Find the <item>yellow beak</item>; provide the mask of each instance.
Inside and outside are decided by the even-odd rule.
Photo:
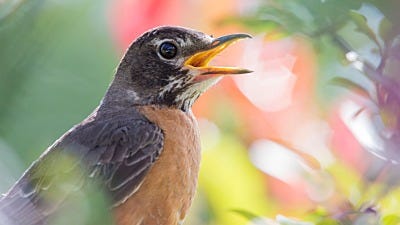
[[[214,40],[211,44],[210,49],[196,53],[187,59],[184,64],[187,67],[191,70],[195,70],[198,76],[203,75],[208,75],[206,79],[222,75],[231,74],[241,74],[253,72],[250,70],[241,68],[233,67],[208,66],[209,62],[218,54],[232,44],[241,39],[247,38],[251,38],[251,36],[247,34],[232,34],[230,35],[223,36]]]

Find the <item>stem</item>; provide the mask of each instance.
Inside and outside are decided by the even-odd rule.
[[[382,57],[379,67],[375,69],[372,64],[360,58],[358,54],[357,53],[358,58],[353,61],[355,62],[359,62],[364,66],[360,69],[356,68],[362,72],[372,81],[376,84],[379,84],[383,86],[388,92],[392,94],[395,98],[397,102],[400,102],[400,93],[397,86],[395,81],[389,78],[382,75],[383,67],[386,63],[387,58],[383,56]],[[355,50],[341,37],[337,34],[333,34],[333,42],[338,46],[346,53],[351,52],[355,52]]]

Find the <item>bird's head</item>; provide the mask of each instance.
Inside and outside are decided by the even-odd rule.
[[[153,104],[179,108],[185,111],[189,109],[197,98],[208,88],[214,84],[220,79],[221,75],[232,74],[240,74],[252,72],[250,70],[233,67],[222,67],[210,66],[209,63],[215,56],[237,40],[251,37],[246,34],[233,34],[216,38],[197,31],[179,27],[159,27],[145,33],[134,41],[128,49],[117,70],[115,79],[110,89],[114,86],[126,92],[114,97],[122,98],[131,103],[137,105],[146,105]]]

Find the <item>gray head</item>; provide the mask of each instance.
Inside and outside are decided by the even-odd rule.
[[[208,65],[212,58],[222,51],[237,40],[250,37],[248,34],[234,34],[216,38],[197,31],[179,27],[170,27],[166,26],[153,29],[143,34],[132,43],[121,61],[114,79],[104,99],[103,103],[113,104],[117,102],[124,105],[148,105],[152,104],[178,108],[187,111],[198,97],[208,88],[217,82],[222,75],[229,74],[237,74],[248,73],[252,71],[244,69],[232,67],[217,67]]]

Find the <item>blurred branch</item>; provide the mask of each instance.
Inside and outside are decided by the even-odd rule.
[[[337,34],[333,34],[333,41],[346,55],[349,53],[354,53],[353,57],[346,57],[350,62],[359,64],[355,68],[366,75],[368,78],[374,82],[384,86],[386,89],[392,93],[398,102],[400,102],[400,93],[397,86],[395,81],[379,72],[379,70],[374,68],[372,64],[362,59],[348,43],[341,37]],[[385,65],[386,58],[382,57],[380,65]]]

